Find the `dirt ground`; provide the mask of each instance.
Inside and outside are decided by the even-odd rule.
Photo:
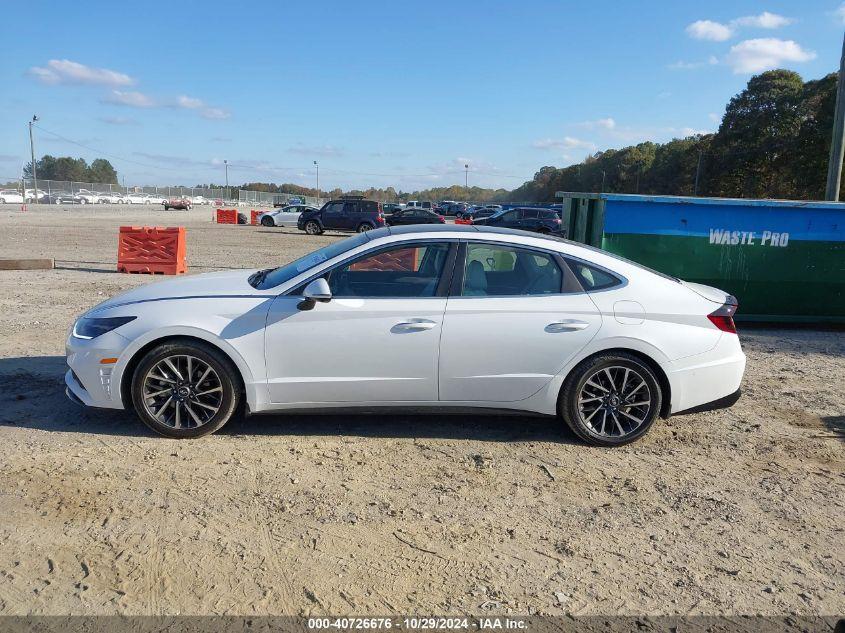
[[[448,613],[699,614],[843,614],[845,607],[845,340],[843,332],[744,328],[740,335],[749,359],[743,397],[732,409],[660,420],[644,439],[630,447],[608,450],[581,445],[554,419],[495,415],[260,415],[233,423],[214,436],[184,443],[153,436],[132,414],[79,409],[63,396],[64,339],[74,317],[102,299],[153,278],[114,273],[119,225],[187,225],[190,272],[281,264],[338,237],[308,237],[294,230],[213,225],[209,206],[187,212],[105,207],[47,208],[21,213],[11,204],[0,211],[0,256],[55,257],[55,271],[0,272],[0,614],[444,614]]]

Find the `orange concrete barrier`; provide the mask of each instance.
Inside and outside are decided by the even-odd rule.
[[[117,272],[132,273],[163,274],[171,275],[187,273],[186,248],[186,227],[135,227],[121,226],[119,235]]]
[[[472,220],[470,219],[456,219],[453,223],[460,225],[470,225],[472,224]]]
[[[218,224],[238,224],[238,213],[236,209],[217,209],[217,214],[216,218]]]
[[[258,223],[258,216],[264,212],[260,210],[251,210],[251,224],[253,225],[257,225]]]

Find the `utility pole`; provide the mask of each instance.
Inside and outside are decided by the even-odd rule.
[[[228,161],[224,158],[225,180],[226,194],[227,198],[231,199],[230,192],[229,193],[228,174]]]
[[[602,178],[601,182],[600,193],[603,193],[604,188],[605,184],[605,180],[606,174],[605,170],[602,170]]]
[[[843,161],[843,153],[845,149],[843,142],[845,135],[845,39],[844,37],[838,77],[834,119],[831,142],[825,199],[831,201],[839,201],[839,194]]]
[[[34,149],[33,134],[32,129],[33,123],[39,120],[36,114],[32,118],[29,122],[29,132],[31,151],[31,166],[33,181],[33,202],[38,203],[37,173]],[[24,200],[26,200],[25,189],[24,190]]]
[[[319,168],[318,161],[314,159],[313,163],[315,167],[316,171],[316,178],[317,204],[319,204],[320,195],[319,176]]]
[[[694,196],[698,196],[699,186],[699,182],[703,151],[704,150],[700,150],[698,156],[697,166],[696,170],[694,188]]]
[[[467,201],[469,201],[468,180],[468,168],[469,168],[468,164],[465,164],[465,189],[466,193]]]

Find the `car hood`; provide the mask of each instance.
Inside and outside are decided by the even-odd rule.
[[[726,292],[710,286],[691,282],[681,281],[688,288],[705,299],[712,301],[721,305],[725,304],[738,305],[737,299]]]
[[[239,269],[178,277],[164,281],[147,284],[116,296],[101,303],[90,310],[88,314],[105,309],[142,302],[204,297],[223,297],[254,296],[261,293],[249,284],[248,279],[255,269]]]

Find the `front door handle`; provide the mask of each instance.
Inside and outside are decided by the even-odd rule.
[[[573,319],[566,319],[550,323],[544,328],[546,332],[552,333],[571,332],[583,330],[589,327],[589,323]]]
[[[435,321],[421,318],[413,318],[406,321],[400,322],[394,325],[391,331],[395,333],[421,331],[433,329],[437,324]]]

